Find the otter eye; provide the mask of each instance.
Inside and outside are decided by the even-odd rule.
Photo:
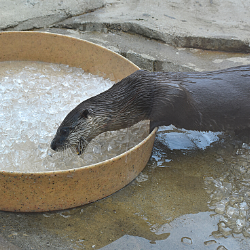
[[[61,128],[60,130],[60,134],[64,136],[65,136],[69,133],[69,129],[67,128]]]
[[[85,110],[81,113],[81,117],[84,118],[88,118],[89,112],[87,109]]]

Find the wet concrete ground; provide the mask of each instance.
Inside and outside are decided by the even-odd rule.
[[[242,249],[250,249],[250,229],[249,225],[250,189],[250,161],[249,136],[244,139],[228,135],[202,150],[200,141],[206,144],[215,138],[211,135],[195,134],[158,131],[152,156],[146,167],[139,177],[126,187],[107,198],[85,206],[64,211],[45,213],[20,213],[0,212],[0,249],[103,249],[107,250],[120,249]],[[229,53],[196,49],[212,44],[218,50],[226,50],[229,41],[232,51],[239,46],[246,54],[249,49],[249,3],[236,1],[183,1],[169,1],[161,11],[154,11],[154,16],[146,6],[146,1],[126,1],[126,5],[119,1],[112,1],[106,6],[103,0],[86,11],[85,5],[80,7],[72,0],[74,8],[63,5],[62,1],[56,1],[47,8],[44,2],[34,1],[12,1],[12,5],[2,4],[5,17],[1,19],[0,26],[1,30],[27,30],[40,28],[51,32],[67,34],[100,44],[125,56],[142,68],[150,70],[179,71],[192,71],[213,70],[250,63],[250,55],[241,53]],[[193,41],[187,46],[182,46],[182,41]],[[133,9],[138,10],[140,3],[144,7],[136,13]],[[181,46],[177,47],[168,46],[169,44]],[[91,10],[91,14],[83,13]],[[165,37],[171,39],[164,42]],[[45,11],[40,15],[41,8]],[[176,45],[173,41],[180,41]]]

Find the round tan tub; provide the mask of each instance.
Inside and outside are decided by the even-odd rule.
[[[134,179],[143,169],[147,163],[151,154],[156,131],[156,128],[151,134],[138,145],[124,153],[114,158],[97,164],[75,169],[61,171],[32,173],[25,173],[0,171],[0,210],[24,212],[33,212],[59,210],[78,206],[92,202],[107,196],[117,191],[122,188]],[[11,61],[20,60],[39,61],[66,64],[73,67],[79,67],[92,74],[99,75],[117,82],[118,81],[139,69],[136,65],[119,55],[102,47],[86,41],[66,36],[47,33],[35,32],[2,32],[0,35],[0,61]]]

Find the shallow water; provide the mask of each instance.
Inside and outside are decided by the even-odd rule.
[[[63,211],[36,214],[0,212],[1,234],[14,244],[24,249],[102,249],[106,250],[121,249],[222,249],[250,249],[249,226],[249,198],[250,190],[248,178],[249,156],[249,141],[227,134],[201,133],[176,129],[172,127],[162,127],[159,131],[156,138],[152,156],[143,172],[130,184],[116,193],[102,200],[80,207]]]

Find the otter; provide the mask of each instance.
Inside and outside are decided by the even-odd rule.
[[[188,72],[150,72],[142,70],[137,71],[123,79],[104,92],[82,102],[67,115],[57,130],[56,134],[51,143],[51,148],[56,151],[60,151],[70,147],[75,148],[78,154],[82,154],[88,143],[95,137],[101,133],[107,131],[116,130],[128,127],[142,120],[150,120],[150,131],[159,126],[172,124],[178,128],[183,128],[188,130],[213,131],[242,130],[250,127],[250,65],[245,65],[216,71],[187,73]]]

